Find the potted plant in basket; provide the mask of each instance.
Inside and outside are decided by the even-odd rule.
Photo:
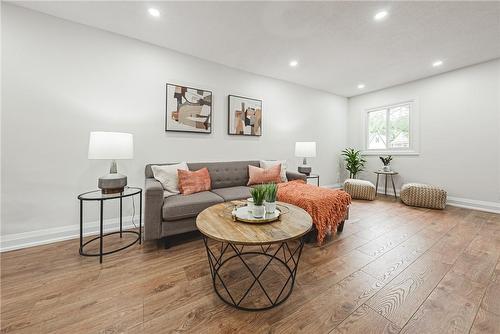
[[[274,213],[276,209],[276,204],[277,192],[278,188],[276,184],[274,183],[270,183],[265,185],[266,192],[265,195],[265,204],[264,202],[266,213]]]
[[[382,161],[384,165],[383,170],[385,172],[390,172],[391,170],[390,163],[392,160],[392,156],[390,155],[386,157],[379,157],[381,161]]]
[[[265,213],[265,209],[264,202],[266,193],[266,189],[264,185],[260,185],[250,190],[251,195],[253,199],[254,204],[252,212],[254,217],[257,218],[261,218],[263,217]]]
[[[353,178],[355,179],[357,174],[362,171],[364,170],[364,165],[367,161],[361,157],[361,152],[352,148],[347,148],[342,151],[342,156],[346,157],[344,159],[346,163],[346,168],[349,172],[350,173],[349,178]]]

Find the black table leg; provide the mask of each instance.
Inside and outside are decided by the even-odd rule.
[[[103,253],[103,200],[100,200],[100,239],[99,262],[102,263]]]
[[[80,200],[80,246],[79,251],[80,255],[82,253],[83,243],[83,202],[84,201]]]
[[[319,176],[318,174],[317,181],[317,185],[319,188],[320,185],[320,181]]]
[[[214,247],[213,250],[209,247],[207,236],[203,236],[203,240],[206,248],[209,265],[214,291],[223,302],[238,309],[250,311],[257,311],[271,309],[281,304],[291,295],[294,285],[299,261],[304,244],[304,238],[299,238],[298,243],[292,242],[283,242],[273,247],[270,245],[260,245],[260,249],[252,250],[244,250],[245,246],[222,242],[220,247]],[[243,294],[235,294],[234,290],[238,291],[234,282],[229,282],[230,276],[224,274],[224,265],[233,260],[241,264],[247,270],[249,274],[248,278],[254,278],[251,284]],[[284,275],[281,280],[277,280],[274,284],[266,284],[260,280],[262,276],[272,262],[283,269]],[[264,295],[261,303],[265,305],[254,306],[251,299],[256,297],[249,294],[254,286],[258,286]],[[264,259],[262,268],[255,268],[249,265],[247,258],[249,255],[252,259],[259,258]],[[276,288],[275,293],[267,292],[272,288]]]
[[[139,194],[139,244],[143,243],[142,242],[142,190]]]
[[[384,194],[387,195],[387,182],[388,180],[387,179],[388,177],[386,173],[385,178],[385,183]]]
[[[122,197],[120,197],[120,216],[119,220],[120,226],[120,238],[122,238]]]
[[[378,189],[379,179],[379,174],[377,174],[376,187],[376,195],[378,193]]]
[[[393,178],[393,175],[391,175],[391,180],[393,188],[395,198],[397,199],[395,186]]]

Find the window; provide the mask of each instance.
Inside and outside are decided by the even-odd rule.
[[[412,111],[412,101],[398,104],[371,109],[367,111],[366,148],[369,151],[408,151],[412,150],[412,137],[410,121],[410,114]]]

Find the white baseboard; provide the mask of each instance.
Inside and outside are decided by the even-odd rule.
[[[21,233],[4,235],[0,237],[0,252],[8,251],[30,247],[52,243],[65,240],[79,238],[79,224],[74,224],[61,227],[51,228]],[[95,235],[99,233],[99,221],[93,222],[84,222],[84,236]],[[117,217],[112,219],[106,219],[104,222],[104,232],[113,232],[119,230],[119,221]],[[123,229],[128,229],[136,227],[132,222],[132,216],[123,217]],[[135,216],[135,223],[138,227],[139,218]]]
[[[496,202],[483,201],[470,199],[461,198],[448,196],[447,200],[447,204],[453,206],[470,209],[500,214],[500,203]]]

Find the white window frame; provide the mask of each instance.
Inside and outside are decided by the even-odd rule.
[[[363,155],[419,155],[419,124],[418,105],[416,99],[408,100],[382,105],[365,109],[364,115],[363,138]],[[368,149],[368,142],[369,138],[368,131],[369,113],[383,109],[389,110],[391,108],[397,107],[402,105],[409,105],[409,148],[398,148],[376,149]],[[387,130],[389,127],[389,117],[387,117]]]

